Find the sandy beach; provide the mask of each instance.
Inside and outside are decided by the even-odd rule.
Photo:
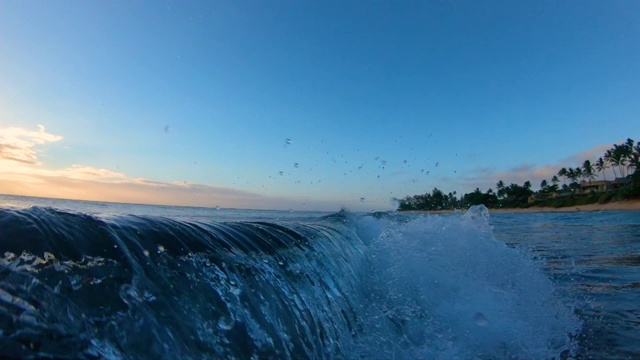
[[[498,209],[489,209],[491,213],[525,213],[548,212],[568,212],[591,211],[604,211],[627,210],[640,210],[640,199],[634,199],[632,200],[627,200],[602,204],[592,204],[569,207],[562,207],[558,208],[550,207],[540,207],[520,208]],[[439,210],[435,211],[410,211],[408,212],[415,213],[446,214],[454,213],[456,211],[450,210]]]

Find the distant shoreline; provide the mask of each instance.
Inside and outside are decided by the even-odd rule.
[[[575,212],[612,211],[629,211],[640,210],[640,199],[633,199],[629,200],[626,200],[601,204],[597,203],[591,204],[557,208],[553,207],[542,207],[534,206],[526,208],[511,208],[489,209],[489,213],[528,213],[561,212]],[[432,210],[434,211],[403,211],[410,213],[443,214],[451,214],[456,213],[456,210]],[[459,212],[464,212],[464,210],[457,210]]]

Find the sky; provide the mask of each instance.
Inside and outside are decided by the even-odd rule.
[[[0,0],[0,193],[117,202],[263,209],[384,211],[397,207],[393,199],[428,192],[435,187],[447,192],[494,188],[497,181],[538,184],[554,175],[562,167],[577,166],[587,159],[594,161],[613,144],[640,137],[640,3],[636,1],[201,1],[44,1]]]

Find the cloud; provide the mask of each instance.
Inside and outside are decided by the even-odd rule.
[[[496,184],[500,179],[507,185],[513,183],[522,184],[526,181],[530,181],[534,190],[538,189],[542,180],[550,181],[553,176],[557,174],[560,169],[564,167],[577,167],[582,165],[584,161],[588,159],[593,163],[597,158],[602,156],[606,150],[611,148],[611,145],[600,145],[577,153],[568,157],[559,163],[539,165],[525,163],[498,172],[495,168],[481,168],[475,169],[468,173],[457,177],[442,177],[438,179],[440,183],[443,183],[455,188],[463,193],[473,191],[477,186],[481,191],[485,191],[490,188],[496,191]],[[563,179],[559,177],[560,183],[562,184]]]
[[[213,207],[217,206],[231,208],[319,210],[336,211],[343,205],[340,200],[333,201],[299,197],[271,196],[230,188],[179,182],[162,182],[139,178],[132,178],[123,173],[112,171],[108,169],[78,164],[60,169],[50,168],[38,161],[38,146],[62,140],[62,136],[47,133],[44,126],[39,125],[37,131],[16,127],[0,128],[0,188],[3,194],[115,202]]]
[[[342,204],[337,202],[287,197],[268,196],[231,188],[194,184],[179,184],[156,182],[139,179],[128,179],[117,182],[107,182],[96,179],[83,179],[60,176],[30,175],[26,177],[20,177],[14,178],[0,177],[0,186],[5,194],[57,198],[147,204],[213,207],[219,206],[224,208],[320,210],[334,211],[339,210]]]
[[[581,166],[585,160],[589,160],[593,163],[595,161],[600,157],[602,157],[607,150],[612,148],[612,145],[600,145],[593,148],[583,151],[572,156],[568,158],[563,161],[566,165],[562,167],[569,167]],[[570,165],[574,163],[576,165]]]
[[[43,125],[38,125],[38,131],[17,127],[0,128],[0,172],[5,180],[22,181],[28,183],[42,183],[46,177],[74,180],[96,181],[106,183],[126,183],[162,186],[168,184],[141,179],[132,179],[121,173],[102,168],[76,164],[62,169],[52,169],[45,166],[38,161],[38,146],[48,143],[63,140],[62,136],[48,133]]]
[[[55,175],[69,177],[67,178],[86,180],[98,180],[108,182],[129,181],[126,175],[122,173],[115,172],[105,169],[79,165],[73,165],[66,169],[56,172]]]
[[[37,153],[34,147],[40,145],[61,140],[62,136],[55,135],[48,133],[43,125],[38,125],[37,131],[16,127],[0,128],[0,159],[5,160],[13,161],[26,164],[39,164],[37,160]]]
[[[269,196],[231,188],[180,182],[170,183],[128,177],[124,174],[94,167],[76,165],[60,170],[55,170],[23,166],[4,169],[0,160],[0,188],[4,194],[71,199],[131,203],[214,207],[218,206],[228,208],[320,210],[336,211],[343,205],[340,201],[320,200],[304,198]]]

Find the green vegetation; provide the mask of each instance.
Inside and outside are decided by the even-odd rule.
[[[562,207],[584,205],[594,203],[603,203],[633,198],[640,198],[640,172],[637,168],[640,158],[640,142],[636,143],[631,139],[627,139],[623,144],[616,144],[593,163],[589,160],[585,160],[581,167],[560,169],[549,181],[543,180],[538,191],[533,192],[531,181],[526,181],[523,185],[513,184],[507,185],[501,180],[496,183],[496,193],[491,188],[483,193],[478,187],[472,192],[458,197],[456,191],[445,194],[440,190],[436,188],[422,195],[407,196],[402,199],[398,199],[400,211],[415,210],[433,210],[464,209],[474,205],[483,204],[489,208],[522,208],[534,206]],[[607,168],[613,172],[613,180],[607,180],[606,173]],[[596,180],[600,174],[603,180]],[[562,178],[562,187],[559,179]]]

